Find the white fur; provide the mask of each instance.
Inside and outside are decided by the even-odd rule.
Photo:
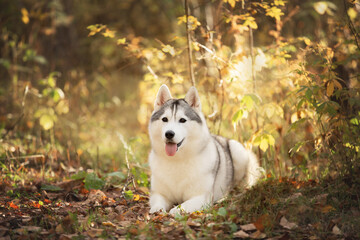
[[[224,196],[232,186],[227,180],[228,177],[226,164],[220,164],[218,172],[215,179],[214,170],[218,161],[218,154],[220,154],[220,158],[225,158],[225,152],[217,152],[217,143],[211,135],[206,125],[206,121],[201,111],[201,103],[196,89],[192,87],[187,94],[185,98],[186,102],[196,111],[201,118],[202,125],[195,121],[187,121],[183,124],[179,123],[179,118],[186,118],[184,109],[178,108],[176,115],[172,115],[171,109],[166,109],[161,117],[167,117],[169,121],[165,123],[160,120],[149,123],[149,134],[152,145],[152,149],[149,156],[149,162],[152,174],[151,181],[150,212],[153,213],[159,211],[169,211],[173,214],[182,210],[189,212],[200,210],[210,205]],[[233,160],[234,170],[234,182],[238,183],[245,180],[245,185],[250,186],[254,185],[259,176],[258,163],[254,154],[247,150],[238,142],[234,140],[229,140],[229,146]],[[185,139],[174,156],[170,157],[165,152],[165,133],[168,129],[175,132],[174,142],[178,143],[183,139]],[[164,103],[171,98],[170,90],[164,84],[159,90],[154,106],[154,113],[159,110]],[[181,208],[173,205],[180,204]]]

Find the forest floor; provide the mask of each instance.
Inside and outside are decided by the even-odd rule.
[[[302,181],[286,178],[275,178],[269,175],[253,188],[245,192],[235,189],[226,199],[207,210],[190,214],[172,216],[164,213],[150,214],[148,203],[149,197],[147,188],[141,187],[134,188],[133,184],[124,180],[121,187],[105,186],[99,190],[86,190],[84,183],[85,176],[78,175],[74,178],[60,178],[56,176],[48,179],[44,178],[41,171],[37,172],[31,171],[17,179],[14,174],[1,172],[0,193],[0,240],[15,239],[156,239],[309,239],[360,239],[359,184],[351,178],[324,180],[320,182],[312,180]]]

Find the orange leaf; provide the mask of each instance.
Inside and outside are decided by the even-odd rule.
[[[9,207],[15,209],[19,209],[19,206],[18,206],[12,202],[10,202],[9,205]]]
[[[81,194],[85,195],[89,193],[89,190],[88,190],[83,187],[82,187],[79,192]]]
[[[33,201],[29,204],[33,207],[35,208],[39,208],[42,206],[37,202]]]
[[[52,202],[52,201],[48,199],[44,199],[44,203],[49,204]]]
[[[335,208],[334,207],[330,205],[327,205],[321,208],[321,210],[322,213],[328,213],[335,210]]]
[[[271,218],[269,214],[265,214],[261,216],[256,220],[256,222],[254,224],[257,229],[262,232],[263,232],[265,228],[270,227],[272,225],[272,221]]]
[[[326,92],[329,97],[333,95],[334,89],[334,82],[332,81],[330,81],[327,86]]]

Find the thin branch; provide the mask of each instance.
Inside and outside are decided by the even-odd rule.
[[[347,16],[348,22],[348,26],[352,33],[355,39],[355,42],[359,50],[360,50],[360,43],[359,45],[360,38],[359,34],[357,32],[355,27],[354,26],[352,21],[351,20],[350,16],[348,14],[348,7],[346,3],[346,0],[343,0],[344,6],[345,15]]]
[[[253,49],[253,31],[251,27],[249,27],[249,45],[250,51],[251,63],[252,67],[251,68],[251,72],[253,84],[253,92],[256,93],[256,86],[255,69],[255,61]]]
[[[189,7],[188,0],[185,0],[185,5],[186,23],[186,32],[187,36],[188,54],[189,63],[190,79],[193,87],[194,86],[195,86],[194,72],[193,67],[192,53],[191,42],[189,26],[189,19],[188,21],[189,15]]]
[[[220,108],[220,113],[219,118],[220,118],[219,122],[217,135],[220,135],[220,131],[223,117],[223,112],[224,100],[225,96],[224,83],[222,78],[221,69],[218,67],[217,67],[219,74],[221,90],[222,90],[222,98]]]

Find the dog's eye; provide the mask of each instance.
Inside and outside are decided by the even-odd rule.
[[[162,120],[164,122],[168,122],[168,118],[167,117],[163,117]]]
[[[185,123],[187,120],[183,118],[182,118],[178,121],[181,123]]]

